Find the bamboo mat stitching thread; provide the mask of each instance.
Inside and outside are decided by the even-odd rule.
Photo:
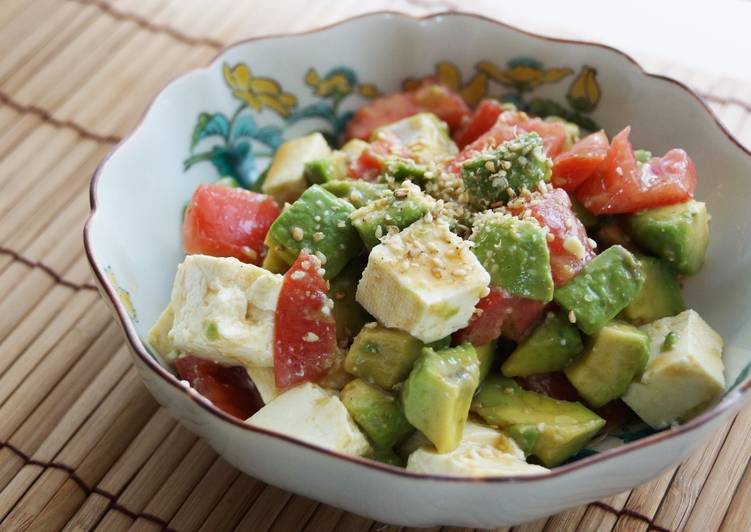
[[[7,442],[0,442],[0,448],[6,448],[15,454],[24,461],[25,465],[31,465],[41,467],[45,469],[51,468],[60,470],[66,473],[71,480],[88,496],[95,494],[102,496],[108,500],[108,509],[112,509],[121,513],[134,520],[141,518],[159,525],[163,531],[171,531],[166,521],[150,513],[142,512],[135,512],[125,507],[117,502],[117,497],[109,492],[98,487],[90,487],[82,478],[78,476],[74,468],[64,463],[41,461],[33,458],[13,445]]]
[[[0,254],[4,254],[11,257],[15,261],[20,262],[31,268],[40,269],[49,275],[57,283],[75,290],[92,290],[96,292],[97,288],[95,285],[88,283],[76,283],[66,280],[58,273],[55,270],[41,262],[32,260],[22,256],[14,250],[0,246]]]
[[[627,508],[623,508],[619,510],[608,504],[601,501],[595,501],[588,504],[588,506],[593,506],[611,513],[618,516],[627,516],[647,523],[650,530],[656,530],[659,532],[672,532],[670,530],[655,523],[652,518],[633,510]]]

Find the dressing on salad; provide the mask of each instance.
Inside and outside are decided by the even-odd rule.
[[[465,476],[534,475],[570,460],[595,439],[639,419],[656,430],[684,421],[715,402],[724,390],[722,340],[696,312],[685,307],[679,282],[701,270],[709,239],[709,217],[705,204],[694,199],[697,173],[685,151],[674,148],[661,157],[631,147],[628,126],[610,140],[603,130],[583,135],[576,126],[555,117],[535,117],[489,98],[471,110],[457,94],[428,80],[414,90],[378,98],[357,111],[347,127],[347,142],[334,150],[319,132],[287,141],[278,149],[258,191],[243,190],[229,179],[197,188],[184,214],[183,241],[187,256],[178,269],[169,304],[150,332],[150,347],[192,387],[221,410],[252,425],[286,434],[331,450],[367,457],[414,471]]]

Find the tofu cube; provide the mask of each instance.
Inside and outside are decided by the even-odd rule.
[[[372,450],[366,438],[357,426],[344,405],[334,392],[330,392],[313,383],[305,383],[286,391],[262,408],[247,420],[247,424],[281,433],[330,450],[355,455],[366,455]]]
[[[356,300],[383,325],[403,330],[426,343],[438,340],[467,325],[478,301],[486,292],[491,278],[470,249],[470,244],[451,232],[447,222],[428,213],[425,217],[398,233],[387,237],[372,250],[357,289]]]
[[[320,133],[317,132],[309,135],[284,142],[278,149],[275,154],[262,187],[263,192],[272,196],[281,204],[294,202],[305,190],[308,184],[303,174],[305,163],[328,156],[332,151],[325,139]]]
[[[174,349],[221,362],[249,367],[273,367],[273,353],[274,315],[283,277],[253,265],[243,263],[234,258],[220,258],[201,255],[189,255],[179,267],[174,283],[170,305],[174,314],[174,321],[168,335]]]
[[[177,355],[174,345],[169,335],[174,319],[174,313],[171,305],[168,305],[162,313],[149,331],[148,340],[149,344],[156,353],[163,363],[172,361]]]
[[[722,358],[723,340],[694,310],[688,310],[676,316],[663,318],[641,327],[650,337],[650,358],[641,379],[632,383],[622,399],[651,427],[658,429],[689,418],[721,395],[725,388],[724,369]]]
[[[524,454],[515,441],[503,433],[489,427],[468,421],[465,425],[461,442],[456,449],[448,453],[440,454],[431,446],[423,447],[415,451],[409,456],[406,468],[411,471],[436,474],[480,477],[489,476],[533,475],[549,472],[546,468],[538,465],[528,464],[525,459]]]

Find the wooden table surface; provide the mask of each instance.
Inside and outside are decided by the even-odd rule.
[[[207,63],[224,44],[249,36],[304,30],[378,8],[421,14],[456,6],[430,0],[359,2],[148,0],[0,0],[0,359],[0,530],[231,530],[325,531],[398,530],[277,489],[240,473],[219,458],[208,445],[177,425],[143,388],[123,344],[123,338],[93,286],[81,248],[81,229],[88,211],[88,181],[95,166],[132,127],[164,82],[189,69]],[[750,408],[745,410],[685,464],[634,490],[519,527],[515,530],[751,530]],[[751,91],[745,83],[647,56],[638,57],[647,68],[685,80],[709,101],[730,130],[751,146]],[[489,2],[474,2],[464,7],[492,16],[503,15],[502,7]]]

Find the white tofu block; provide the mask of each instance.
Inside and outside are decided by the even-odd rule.
[[[357,426],[344,405],[335,393],[328,391],[313,383],[305,383],[286,391],[262,408],[247,420],[248,424],[281,433],[331,450],[354,455],[364,455],[370,452],[371,448],[366,438]]]
[[[168,336],[176,350],[231,364],[237,364],[247,367],[273,367],[273,357],[274,314],[283,277],[253,265],[243,263],[235,258],[220,258],[201,255],[189,255],[179,267],[175,279],[170,305],[174,313],[174,321]]]
[[[490,277],[470,249],[470,244],[451,232],[445,219],[436,219],[430,214],[396,234],[387,237],[370,252],[367,265],[357,289],[356,300],[383,325],[403,330],[426,343],[438,340],[466,326],[472,316],[476,303],[486,292]]]
[[[282,392],[275,384],[275,377],[273,367],[249,367],[247,370],[249,377],[258,391],[264,403],[265,404],[269,403],[281,394]]]
[[[174,315],[171,305],[168,305],[151,328],[148,337],[148,341],[155,353],[161,357],[162,361],[166,361],[174,359],[175,355],[175,350],[174,345],[169,335],[169,333],[173,325]]]
[[[523,453],[514,440],[499,431],[468,420],[465,426],[462,439],[458,447],[449,453],[440,454],[431,446],[423,447],[413,452],[408,458],[407,469],[411,471],[445,475],[472,476],[476,477],[493,476],[532,475],[548,472],[544,467],[527,463]]]
[[[288,202],[292,203],[304,192],[308,185],[303,173],[305,163],[331,155],[331,149],[325,139],[319,132],[285,142],[277,149],[262,187],[263,192],[272,196],[281,204]]]
[[[631,384],[623,399],[647,424],[654,428],[661,428],[690,417],[716,399],[724,391],[725,383],[722,356],[723,340],[694,310],[687,310],[677,316],[662,318],[640,328],[650,335],[650,359],[640,380]],[[665,340],[670,333],[672,345],[666,345]]]

